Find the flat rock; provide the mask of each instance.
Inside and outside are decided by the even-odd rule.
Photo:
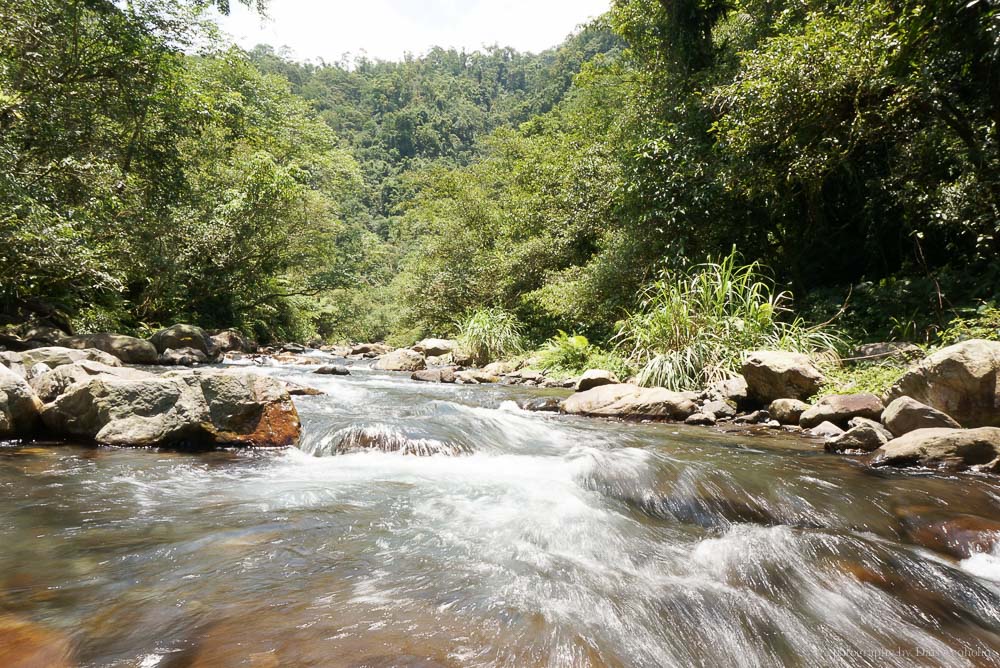
[[[784,398],[805,399],[815,394],[825,378],[806,354],[778,351],[756,351],[748,354],[742,368],[742,375],[747,381],[749,398],[761,405],[768,405],[774,400]]]
[[[43,363],[53,369],[57,367],[85,360],[95,361],[110,366],[121,366],[121,361],[116,357],[100,350],[94,349],[74,349],[63,347],[43,347],[21,352],[21,360],[25,367],[29,368],[39,363]]]
[[[959,423],[944,413],[934,408],[921,403],[910,397],[903,396],[896,399],[889,404],[883,413],[882,421],[888,430],[896,437],[919,429],[934,428],[960,428]]]
[[[1000,342],[983,340],[968,340],[945,348],[934,353],[912,367],[889,392],[890,401],[906,396],[946,414],[965,427],[1000,426]]]
[[[825,396],[801,415],[799,425],[807,430],[824,422],[831,422],[843,428],[852,418],[861,417],[876,420],[880,419],[884,406],[881,400],[873,394],[867,393],[847,395],[833,395]]]
[[[891,441],[877,450],[871,461],[872,466],[922,466],[943,468],[953,470],[975,469],[995,472],[1000,469],[1000,427],[982,427],[973,429],[928,428],[910,432]]]
[[[144,371],[127,367],[115,367],[92,361],[85,360],[69,365],[63,365],[31,379],[29,383],[39,398],[44,403],[49,403],[61,395],[71,386],[80,382],[86,382],[95,377],[102,376],[110,378],[118,378],[136,380],[156,377],[154,375]]]
[[[587,391],[574,394],[563,402],[562,411],[569,414],[636,419],[661,419],[684,420],[696,413],[697,407],[691,394],[670,391],[663,388],[645,388],[630,384],[602,385]]]

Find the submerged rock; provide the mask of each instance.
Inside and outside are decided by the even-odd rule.
[[[225,446],[282,447],[296,443],[300,433],[298,415],[283,384],[277,380],[255,374],[224,373],[198,374],[189,372],[142,379],[127,379],[98,376],[70,386],[65,393],[43,407],[42,418],[46,427],[56,435],[82,437],[107,445],[143,447],[202,447]]]
[[[581,392],[597,387],[605,385],[620,384],[621,381],[610,371],[596,369],[592,369],[585,372],[579,379],[576,384],[576,391]]]
[[[73,665],[70,642],[68,638],[56,632],[24,619],[4,614],[0,618],[0,666],[7,668],[69,668]]]
[[[948,415],[964,427],[1000,426],[1000,341],[970,340],[937,351],[910,369],[889,392],[889,400],[907,396]]]
[[[696,412],[697,408],[692,394],[675,392],[661,388],[644,388],[630,384],[603,385],[587,391],[574,394],[563,402],[562,407],[563,412],[570,414],[637,419],[661,419],[684,420]]]
[[[340,455],[360,452],[373,451],[413,456],[431,456],[436,455],[457,456],[471,453],[471,449],[461,444],[449,443],[432,439],[417,439],[409,437],[399,431],[379,426],[371,426],[360,428],[351,428],[342,433],[334,451]]]
[[[932,428],[960,428],[960,424],[945,413],[905,396],[892,401],[883,413],[882,420],[885,425],[892,434],[897,437],[919,429]]]
[[[925,466],[959,470],[974,468],[985,471],[1000,472],[1000,428],[982,427],[975,429],[957,429],[939,428],[919,429],[891,441],[877,450],[871,462],[872,466]]]
[[[783,398],[804,399],[816,394],[825,378],[807,355],[797,353],[778,351],[756,351],[748,354],[742,368],[742,374],[746,380],[750,399],[762,405],[769,405],[772,401]]]
[[[991,553],[1000,543],[1000,521],[968,514],[955,515],[938,508],[926,506],[906,506],[896,510],[896,514],[905,535],[912,542],[922,547],[960,559],[966,559],[977,553]]]
[[[112,355],[125,364],[144,364],[151,365],[157,363],[158,352],[154,345],[148,341],[134,337],[107,333],[100,333],[63,338],[59,345],[75,349],[97,349]]]
[[[0,439],[25,437],[31,434],[38,422],[42,403],[27,382],[19,375],[4,366],[0,365]]]
[[[873,394],[867,393],[847,395],[831,395],[823,397],[818,403],[807,410],[801,415],[799,425],[808,430],[824,422],[831,422],[843,428],[853,418],[862,417],[874,420],[880,419],[884,406],[881,400]]]
[[[324,365],[314,370],[313,373],[320,375],[345,376],[350,376],[351,374],[350,370],[345,366],[335,365]]]
[[[401,349],[388,353],[379,358],[373,366],[374,369],[389,371],[401,371],[412,372],[421,370],[425,368],[426,364],[424,356],[411,350],[404,349]]]

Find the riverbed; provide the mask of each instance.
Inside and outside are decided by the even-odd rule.
[[[914,517],[939,519],[958,514],[1000,518],[1000,484],[993,477],[871,470],[853,458],[827,454],[820,443],[775,431],[738,434],[667,424],[629,424],[522,411],[517,402],[538,392],[516,387],[422,384],[356,363],[349,377],[315,376],[309,367],[263,367],[256,370],[326,391],[324,396],[296,397],[304,432],[299,449],[191,454],[40,444],[0,446],[0,609],[70,635],[81,666],[179,667],[280,666],[386,667],[487,666],[1000,666],[1000,555],[980,553],[963,558],[928,549],[912,541]],[[373,450],[344,452],[349,443],[407,443],[419,456]]]

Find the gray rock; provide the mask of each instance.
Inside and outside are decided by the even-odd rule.
[[[855,428],[861,426],[867,426],[873,429],[879,433],[885,438],[886,442],[894,439],[895,437],[881,422],[862,417],[857,417],[850,420],[848,424],[848,428]]]
[[[748,354],[742,368],[742,375],[747,380],[749,399],[763,405],[768,405],[774,400],[784,398],[805,399],[815,394],[825,379],[808,356],[797,353],[778,351],[756,351]]]
[[[456,382],[456,375],[453,369],[447,368],[442,368],[438,369],[427,369],[414,372],[410,379],[421,382],[444,383],[450,384]]]
[[[52,371],[52,368],[43,363],[37,363],[30,368],[24,376],[26,380],[31,380]]]
[[[851,362],[866,362],[893,360],[906,361],[922,358],[925,352],[919,347],[911,343],[893,342],[878,342],[859,346],[851,354]]]
[[[960,428],[959,423],[944,413],[911,398],[904,396],[892,401],[883,413],[882,420],[886,427],[894,436],[898,437],[915,430],[930,428]]]
[[[832,452],[858,451],[869,452],[876,450],[887,443],[888,439],[885,431],[880,424],[869,420],[857,424],[844,433],[827,441],[825,445],[826,450]]]
[[[0,439],[9,438],[20,438],[28,436],[33,432],[38,422],[39,414],[42,404],[27,382],[19,375],[4,366],[0,365]]]
[[[694,400],[695,396],[690,393],[675,392],[661,388],[644,388],[630,384],[602,385],[587,391],[574,394],[563,402],[562,411],[569,414],[625,418],[630,419],[661,419],[684,420],[698,411]]]
[[[154,345],[148,341],[134,337],[107,333],[97,333],[63,338],[60,342],[62,346],[75,349],[97,349],[114,356],[122,362],[128,364],[156,364],[158,352]]]
[[[964,427],[1000,426],[1000,341],[970,340],[937,351],[911,368],[889,392],[890,402],[906,395],[951,417]]]
[[[173,372],[164,376],[138,379],[111,378],[101,375],[72,385],[58,398],[42,407],[42,421],[53,434],[88,438],[105,445],[144,447],[205,447],[209,446],[258,447],[279,447],[291,445],[298,440],[300,429],[297,413],[283,384],[272,378],[250,373],[219,373],[205,374]]]
[[[592,369],[585,372],[578,380],[575,387],[576,391],[581,392],[604,385],[615,384],[620,384],[620,380],[611,372],[604,370]]]
[[[809,404],[796,399],[788,399],[786,398],[773,400],[769,406],[768,411],[775,420],[784,425],[798,425],[803,414],[810,408]]]
[[[730,402],[722,400],[714,400],[705,403],[700,412],[712,416],[715,420],[724,419],[731,419],[736,417],[737,413],[736,407]]]
[[[711,426],[716,424],[716,420],[713,415],[699,412],[688,417],[684,420],[685,424],[696,426]]]
[[[413,346],[414,350],[428,357],[437,357],[447,355],[453,352],[457,347],[457,341],[452,340],[428,338],[421,341]]]
[[[812,436],[820,438],[832,439],[840,436],[845,433],[843,429],[829,422],[825,422],[807,431],[807,433]]]
[[[373,366],[374,369],[389,371],[401,371],[412,372],[421,370],[425,368],[426,364],[424,356],[411,350],[404,349],[400,349],[381,356]]]
[[[53,369],[60,366],[86,360],[95,361],[110,366],[121,366],[121,361],[112,355],[96,349],[73,349],[62,347],[46,347],[29,350],[20,353],[22,362],[26,368],[30,368],[37,364],[42,363]]]
[[[559,412],[561,401],[558,397],[537,397],[525,401],[520,404],[521,408],[528,411],[541,412]]]
[[[196,326],[185,324],[177,324],[157,332],[149,339],[161,356],[169,350],[180,350],[188,348],[201,352],[208,360],[214,360],[220,356],[220,349],[204,329]]]
[[[313,373],[320,375],[345,376],[350,376],[351,374],[350,370],[345,366],[337,365],[324,365],[314,370]]]
[[[959,470],[972,468],[983,471],[1000,472],[1000,427],[983,427],[974,429],[929,428],[913,431],[891,441],[877,450],[871,461],[872,466],[923,466]]]
[[[881,400],[873,394],[867,393],[847,395],[830,395],[824,397],[801,415],[799,425],[807,430],[824,422],[831,422],[841,427],[845,427],[852,418],[861,417],[876,420],[880,419],[884,407]]]
[[[80,382],[87,382],[91,379],[98,376],[136,380],[156,377],[147,372],[127,367],[115,367],[92,361],[84,360],[70,365],[63,365],[31,379],[29,383],[39,398],[44,403],[49,403],[64,393],[71,386]]]
[[[730,403],[739,408],[745,405],[749,396],[749,391],[746,379],[740,375],[730,378],[715,382],[706,390],[703,396],[706,400],[713,401],[722,401]]]
[[[23,378],[27,378],[27,371],[23,363],[22,357],[19,353],[11,351],[0,351],[0,365],[4,366]]]
[[[255,347],[240,331],[230,329],[221,331],[211,336],[212,343],[216,346],[221,353],[252,353]]]
[[[175,349],[169,348],[162,353],[158,357],[157,363],[162,366],[193,366],[201,364],[206,364],[211,361],[209,357],[200,350],[192,348],[185,348]]]

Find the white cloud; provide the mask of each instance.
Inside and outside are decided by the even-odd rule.
[[[471,50],[494,44],[535,52],[557,45],[578,25],[607,11],[611,0],[270,0],[269,19],[263,20],[234,1],[232,15],[221,19],[220,24],[241,46],[250,47],[260,43],[289,47],[297,58],[336,61],[346,53],[359,54],[363,51],[371,57],[398,60],[406,53],[422,54],[433,46],[453,47]]]

